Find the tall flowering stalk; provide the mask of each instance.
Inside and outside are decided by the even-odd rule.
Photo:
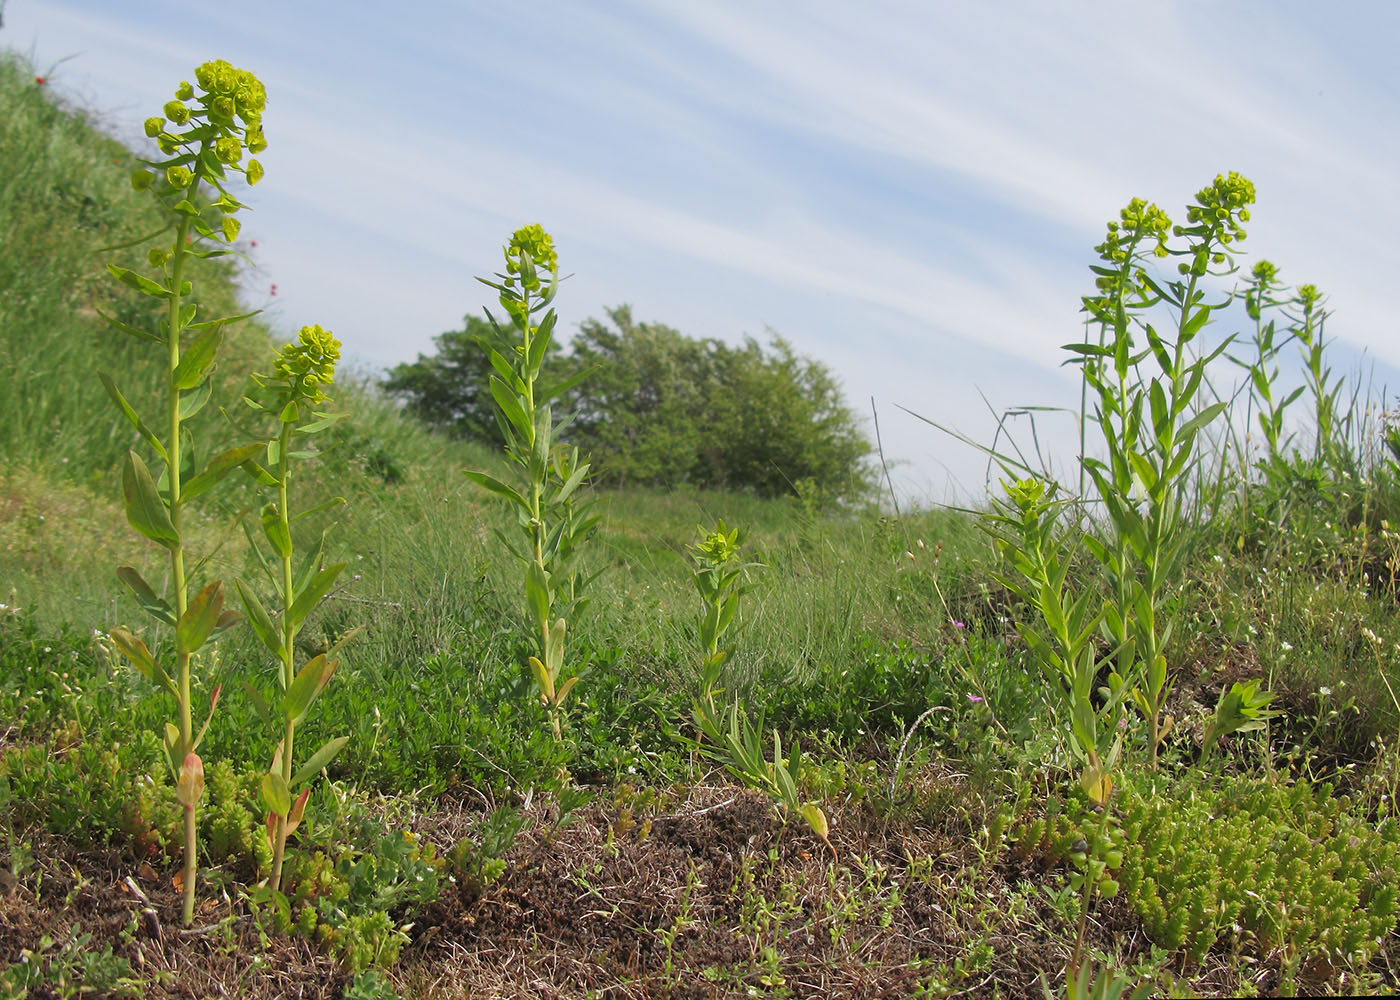
[[[1097,403],[1093,420],[1101,431],[1107,457],[1082,459],[1107,513],[1109,531],[1103,537],[1086,536],[1085,543],[1107,574],[1113,595],[1104,609],[1102,633],[1116,653],[1117,667],[1108,678],[1113,692],[1124,687],[1147,723],[1149,760],[1153,768],[1173,720],[1163,712],[1170,689],[1167,653],[1174,627],[1163,611],[1168,597],[1179,584],[1181,559],[1190,536],[1184,516],[1187,496],[1197,461],[1195,447],[1200,434],[1227,408],[1223,401],[1203,406],[1198,400],[1208,365],[1231,343],[1228,338],[1210,352],[1191,347],[1213,316],[1230,301],[1209,302],[1204,284],[1208,276],[1233,274],[1232,244],[1243,239],[1255,191],[1253,183],[1233,172],[1199,191],[1187,212],[1187,226],[1174,225],[1160,208],[1134,198],[1098,248],[1102,264],[1094,266],[1098,294],[1084,299],[1084,308],[1104,332],[1099,344],[1068,344]],[[1147,265],[1153,258],[1179,257],[1177,280],[1160,280]],[[1172,325],[1159,328],[1147,317],[1160,306]],[[1185,246],[1170,246],[1167,233],[1185,240]]]
[[[113,628],[110,639],[145,677],[169,691],[176,703],[176,721],[166,724],[164,746],[184,812],[185,826],[182,920],[192,923],[197,869],[197,808],[203,794],[203,763],[196,752],[210,721],[194,731],[190,660],[207,641],[240,618],[224,608],[224,585],[214,580],[191,597],[183,530],[185,506],[253,456],[261,446],[252,444],[227,450],[201,463],[186,421],[209,403],[213,373],[226,324],[244,316],[200,319],[186,272],[191,260],[224,256],[240,231],[235,212],[244,207],[225,186],[231,173],[242,173],[251,185],[263,177],[262,165],[244,154],[265,149],[261,120],[266,100],[264,86],[254,75],[219,59],[197,67],[195,86],[183,81],[161,115],[146,120],[145,130],[164,158],[144,161],[131,177],[134,188],[153,191],[166,217],[165,229],[130,245],[161,240],[147,252],[147,273],[108,263],[108,271],[122,283],[160,302],[163,315],[148,328],[103,316],[115,329],[157,346],[165,357],[166,387],[163,418],[151,426],[105,372],[101,378],[108,393],[163,467],[156,478],[139,452],[131,450],[123,463],[122,486],[126,515],[133,529],[169,551],[170,597],[162,597],[133,567],[121,567],[117,574],[145,610],[159,622],[174,627],[173,672],[134,632]],[[209,719],[218,700],[217,687],[210,700]]]
[[[278,696],[272,705],[250,684],[246,691],[264,720],[279,725],[282,733],[269,770],[261,782],[261,796],[267,812],[267,834],[274,858],[269,888],[279,890],[287,838],[301,821],[310,791],[309,786],[296,791],[334,758],[349,740],[344,736],[327,741],[294,773],[294,741],[297,727],[335,672],[339,661],[331,658],[338,647],[314,656],[297,670],[295,640],[307,619],[345,569],[345,562],[323,567],[325,534],[296,565],[289,494],[293,459],[302,454],[293,450],[294,439],[322,432],[341,416],[316,409],[330,400],[323,388],[332,384],[341,346],[331,333],[318,325],[302,327],[297,342],[286,345],[277,357],[272,376],[254,375],[254,381],[264,392],[245,397],[252,408],[277,415],[278,431],[266,444],[267,467],[249,462],[255,478],[264,486],[276,490],[276,499],[263,507],[260,520],[274,558],[268,559],[253,545],[277,595],[279,617],[275,622],[251,587],[239,579],[237,589],[246,614],[261,642],[278,661]],[[336,497],[299,515],[314,513],[345,501]]]
[[[578,504],[575,493],[585,483],[590,466],[579,461],[578,451],[555,444],[556,424],[550,403],[590,373],[585,371],[559,384],[547,385],[541,375],[558,317],[551,305],[558,287],[557,256],[551,236],[536,224],[519,228],[504,251],[506,271],[491,279],[477,279],[498,291],[498,300],[514,331],[509,338],[488,312],[499,343],[515,340],[508,352],[490,350],[490,384],[507,455],[516,472],[514,486],[475,470],[464,473],[475,483],[508,501],[515,508],[522,546],[506,538],[506,543],[523,565],[526,614],[534,651],[528,662],[556,739],[562,739],[562,707],[579,675],[564,677],[567,622],[562,611],[580,608],[584,578],[574,569],[578,547],[591,533],[599,518],[587,512],[592,503]]]

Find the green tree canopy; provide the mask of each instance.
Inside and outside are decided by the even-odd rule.
[[[437,351],[431,355],[419,354],[415,362],[398,364],[388,372],[382,386],[387,392],[404,403],[408,411],[433,428],[453,436],[502,443],[488,382],[491,367],[488,356],[489,348],[497,343],[497,335],[486,318],[467,315],[462,330],[444,332],[433,340]]]
[[[637,323],[626,305],[607,311],[607,320],[586,319],[572,342],[566,368],[591,372],[566,397],[574,417],[564,438],[592,457],[600,482],[668,488],[681,484],[755,491],[761,495],[780,495],[810,488],[829,498],[852,499],[866,492],[872,483],[871,448],[832,373],[818,361],[798,355],[787,341],[773,333],[766,347],[750,337],[737,347],[715,339],[693,339],[662,323]],[[488,381],[491,369],[486,350],[497,337],[488,321],[468,316],[462,329],[436,337],[437,354],[392,369],[384,386],[428,425],[459,436],[499,441]]]

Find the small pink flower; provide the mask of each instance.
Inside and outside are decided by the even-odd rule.
[[[251,242],[250,240],[250,247],[255,248],[258,246],[258,242],[256,240],[252,240]]]
[[[970,703],[980,703],[985,700],[981,697],[970,693],[966,696]]]
[[[952,620],[951,624],[955,628],[962,629],[966,627],[965,622],[958,620]]]
[[[278,293],[278,287],[275,283],[270,286],[270,295],[275,297]]]

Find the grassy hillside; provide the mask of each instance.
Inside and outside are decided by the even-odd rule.
[[[294,482],[294,508],[344,496],[345,505],[296,523],[299,539],[327,531],[327,560],[350,566],[298,640],[307,657],[363,625],[297,740],[350,739],[315,789],[293,846],[287,894],[270,893],[259,785],[277,741],[244,684],[272,692],[275,668],[249,628],[235,628],[198,662],[195,704],[223,692],[202,751],[208,772],[198,930],[176,931],[179,804],[159,743],[170,701],[113,653],[106,632],[142,620],[114,568],[131,564],[164,589],[166,554],[128,528],[121,501],[121,458],[138,443],[96,377],[118,373],[130,398],[159,397],[161,376],[141,345],[103,324],[98,309],[134,323],[148,306],[102,269],[161,219],[127,181],[134,155],[53,98],[19,59],[0,57],[0,837],[0,997],[104,995],[373,996],[1028,996],[1083,956],[1165,996],[1384,990],[1396,984],[1400,709],[1390,685],[1399,653],[1397,468],[1369,441],[1370,456],[1285,454],[1270,473],[1222,455],[1214,494],[1197,494],[1171,537],[1185,554],[1159,613],[1173,620],[1160,764],[1150,766],[1145,717],[1112,714],[1110,628],[1086,632],[1092,687],[1083,702],[1122,735],[1106,808],[1095,799],[1094,765],[1075,753],[1064,687],[1037,651],[1054,587],[1018,596],[1014,555],[999,556],[974,515],[936,510],[893,517],[706,491],[595,494],[601,527],[582,558],[591,602],[568,622],[571,656],[585,667],[567,705],[564,739],[553,739],[528,671],[521,566],[502,546],[516,515],[460,473],[503,468],[498,454],[430,436],[364,383],[343,380],[331,392],[344,420],[322,436]],[[830,818],[829,843],[695,738],[702,627],[690,546],[719,518],[747,528],[748,577],[723,690],[763,724],[763,758],[800,740],[806,759],[794,791]],[[185,534],[211,577],[258,579],[250,542],[265,495],[239,473],[202,498]],[[1079,535],[1104,530],[1104,514],[1070,503],[1042,540],[1066,561],[1061,585],[1097,615],[1116,587]],[[278,345],[253,319],[232,330],[214,391],[231,406]],[[1278,716],[1206,746],[1222,693],[1249,679],[1274,693]],[[232,266],[205,261],[194,278],[214,312],[239,312]],[[212,406],[195,429],[211,449],[244,433]],[[171,644],[168,626],[149,632],[158,651]]]

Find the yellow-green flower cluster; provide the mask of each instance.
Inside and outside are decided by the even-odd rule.
[[[738,556],[738,529],[732,529],[727,532],[723,530],[724,526],[721,522],[718,530],[708,532],[702,541],[695,543],[692,547],[697,558],[716,566],[724,566]],[[705,530],[702,526],[701,531]]]
[[[1108,222],[1105,241],[1095,248],[1101,259],[1120,268],[1127,263],[1139,244],[1145,241],[1154,242],[1153,255],[1164,258],[1170,253],[1165,243],[1172,228],[1171,219],[1159,207],[1140,198],[1134,198],[1120,211],[1120,220]],[[1111,292],[1120,281],[1119,277],[1100,276],[1095,283],[1105,293]]]
[[[1251,181],[1233,171],[1226,175],[1217,175],[1213,183],[1196,194],[1196,204],[1187,208],[1188,225],[1174,227],[1175,235],[1193,235],[1200,240],[1193,247],[1191,263],[1178,264],[1179,273],[1200,276],[1206,273],[1209,266],[1227,264],[1227,256],[1223,249],[1233,242],[1244,239],[1247,234],[1242,224],[1250,219],[1248,207],[1255,199],[1255,187]]]
[[[552,238],[538,223],[522,227],[515,232],[509,245],[505,250],[507,274],[519,277],[522,285],[527,291],[536,291],[540,288],[541,280],[537,272],[544,271],[553,274],[557,267],[557,257]],[[528,271],[522,268],[522,255],[527,256],[532,266]]]
[[[340,357],[341,344],[330,332],[317,325],[308,325],[300,329],[297,342],[288,344],[281,351],[275,363],[275,377],[291,389],[294,396],[305,399],[314,405],[327,400],[322,387],[332,384],[336,364]]]
[[[155,140],[163,155],[177,158],[177,162],[164,164],[167,183],[178,191],[190,186],[198,175],[216,182],[222,175],[220,167],[204,170],[198,150],[211,150],[215,162],[241,169],[250,184],[256,184],[264,174],[262,165],[254,159],[242,164],[244,152],[261,153],[267,145],[260,120],[267,100],[264,85],[250,72],[236,68],[224,60],[214,60],[197,67],[195,75],[200,93],[186,80],[175,90],[175,99],[164,104],[161,115],[148,118],[144,124],[145,135]],[[140,190],[149,187],[155,175],[144,168],[132,174],[132,185]],[[172,127],[186,130],[175,133]]]

